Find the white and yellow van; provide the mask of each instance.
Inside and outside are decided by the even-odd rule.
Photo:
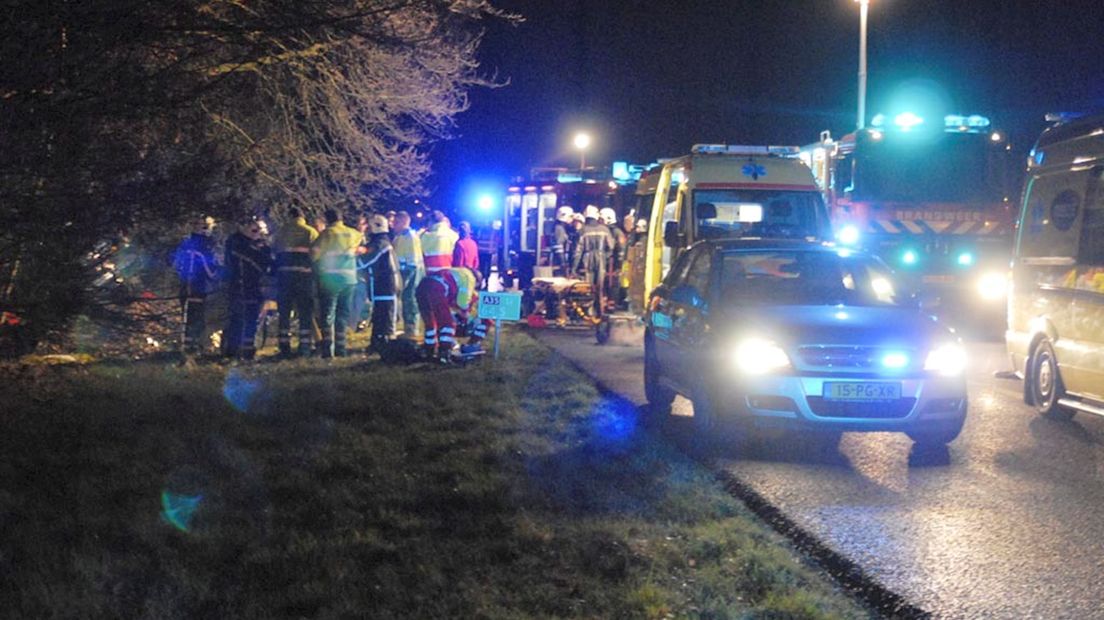
[[[694,145],[689,155],[661,161],[641,177],[636,190],[635,217],[647,223],[647,230],[630,252],[629,303],[634,314],[640,315],[651,292],[660,282],[681,250],[702,239],[762,237],[827,241],[832,239],[831,227],[824,202],[811,171],[798,157],[798,147],[715,145]]]
[[[1078,411],[1104,415],[1104,115],[1057,124],[1044,132],[1030,154],[1013,259],[1006,342],[1016,372],[1024,377],[1024,399],[1042,414],[1066,419]]]

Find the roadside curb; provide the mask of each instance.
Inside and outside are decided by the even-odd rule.
[[[906,620],[929,620],[932,614],[910,603],[902,596],[887,588],[867,574],[859,565],[836,552],[801,527],[734,475],[717,467],[715,462],[703,459],[685,450],[678,442],[663,434],[660,428],[649,428],[652,433],[668,441],[680,452],[711,471],[727,493],[742,503],[772,529],[789,541],[794,547],[827,573],[843,590],[883,618]],[[533,338],[548,347],[559,357],[591,381],[602,396],[617,401],[635,410],[638,405],[591,374],[579,363],[536,334],[530,333]]]

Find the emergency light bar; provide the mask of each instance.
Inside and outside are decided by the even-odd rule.
[[[944,119],[945,128],[954,129],[965,127],[971,129],[983,129],[990,126],[990,119],[983,116],[974,114],[969,116],[961,115],[947,115]]]
[[[740,155],[771,155],[794,156],[798,154],[800,150],[797,146],[762,146],[740,145],[710,144],[696,144],[691,149],[691,153],[696,154],[717,154]]]

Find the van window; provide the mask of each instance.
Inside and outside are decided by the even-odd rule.
[[[1082,265],[1095,266],[1104,266],[1104,190],[1102,178],[1104,174],[1104,166],[1097,166],[1090,173],[1085,193],[1083,217],[1078,250],[1078,263]]]
[[[698,219],[698,237],[704,239],[739,237],[743,236],[803,239],[807,237],[823,238],[824,214],[823,200],[819,192],[747,189],[695,190],[694,195],[695,214],[701,204],[713,204],[715,217]]]
[[[1075,258],[1080,237],[1078,224],[1082,212],[1083,194],[1087,180],[1084,172],[1074,173],[1063,171],[1058,173],[1034,177],[1029,184],[1021,217],[1020,238],[1018,252],[1020,256],[1031,258]]]

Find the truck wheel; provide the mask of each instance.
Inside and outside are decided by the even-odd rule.
[[[1027,376],[1032,403],[1039,414],[1057,420],[1070,420],[1074,415],[1074,411],[1062,406],[1057,402],[1064,396],[1065,392],[1061,379],[1054,349],[1050,341],[1044,338],[1039,343],[1030,359]]]
[[[651,339],[646,339],[644,369],[644,381],[645,393],[648,403],[648,417],[651,422],[660,422],[670,414],[672,404],[676,395],[674,391],[660,384],[661,372]]]

